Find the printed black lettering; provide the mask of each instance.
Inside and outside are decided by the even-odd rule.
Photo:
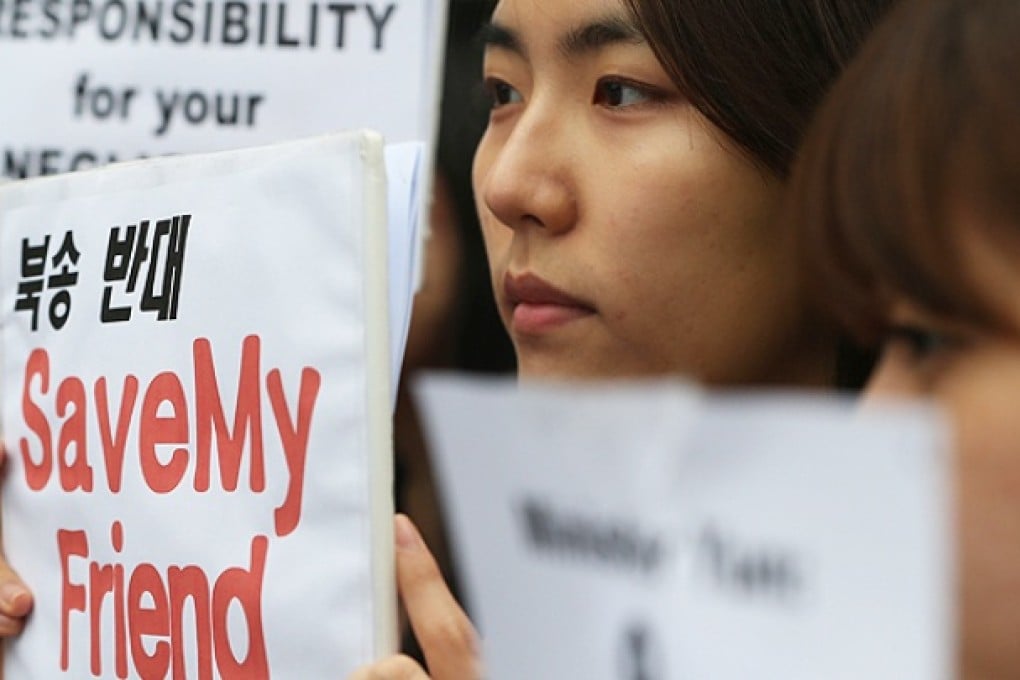
[[[390,19],[395,9],[395,4],[388,4],[383,15],[378,17],[375,10],[371,4],[366,4],[366,9],[375,32],[374,35],[373,46],[376,51],[383,50],[383,31],[387,23]]]
[[[66,324],[71,310],[71,289],[77,284],[78,276],[77,266],[80,258],[80,253],[74,243],[72,231],[67,230],[54,254],[50,255],[51,236],[46,234],[41,242],[32,244],[28,239],[22,239],[20,274],[21,278],[17,288],[17,296],[14,307],[15,311],[31,312],[30,327],[32,331],[37,331],[42,292],[50,292],[48,318],[53,329],[60,330]]]
[[[110,0],[102,6],[98,21],[99,32],[101,37],[108,42],[112,42],[118,40],[124,33],[127,26],[127,9],[122,0]]]
[[[2,150],[3,161],[0,170],[3,176],[13,179],[21,179],[48,174],[52,174],[102,165],[118,160],[118,155],[114,152],[91,149],[63,149],[55,147],[31,148],[33,147],[19,148],[7,147]]]
[[[213,5],[211,2],[207,2],[205,6],[205,16],[203,38],[203,43],[209,44],[211,40],[212,30],[212,15]]]
[[[183,272],[184,256],[191,216],[186,214],[158,220],[150,230],[150,220],[141,220],[137,225],[115,226],[110,231],[103,274],[104,288],[100,318],[103,323],[115,323],[131,320],[132,305],[114,304],[115,296],[118,302],[136,295],[136,291],[141,290],[140,311],[155,312],[159,321],[176,319],[178,302]]]
[[[28,35],[24,27],[25,22],[28,18],[28,14],[25,10],[25,5],[29,4],[31,0],[15,0],[10,33],[12,37],[26,39]]]
[[[153,131],[156,136],[165,135],[174,120],[181,118],[189,125],[200,125],[210,121],[221,126],[233,126],[244,125],[250,127],[255,125],[257,111],[260,105],[265,99],[264,95],[256,93],[245,94],[220,92],[208,94],[195,90],[183,94],[178,92],[168,93],[157,89],[155,93],[158,115],[158,125]]]
[[[174,4],[172,15],[175,21],[175,29],[170,32],[170,39],[176,43],[185,43],[190,42],[194,35],[195,29],[193,18],[194,4],[191,0],[184,0]]]
[[[51,239],[50,235],[45,235],[41,242],[32,244],[27,238],[22,239],[20,267],[20,281],[17,288],[17,296],[14,307],[15,311],[26,312],[31,312],[30,327],[32,331],[38,330],[38,313],[41,300],[40,296],[44,289],[47,258]]]
[[[45,17],[47,27],[42,28],[39,33],[41,37],[49,39],[53,37],[58,33],[60,25],[60,17],[57,12],[62,0],[46,0],[43,6],[43,16]]]
[[[659,641],[645,622],[634,622],[627,627],[624,632],[621,652],[621,680],[660,680],[667,677],[662,668],[662,654]]]
[[[157,136],[165,134],[169,127],[171,116],[179,96],[175,91],[168,100],[166,94],[161,90],[156,90],[155,94],[157,102],[157,106],[160,113],[160,123],[153,133]]]
[[[277,21],[277,45],[283,47],[295,47],[299,45],[297,38],[289,37],[286,34],[287,5],[280,3],[277,7],[278,20]]]
[[[798,562],[791,551],[775,547],[754,544],[723,533],[714,526],[708,526],[701,532],[698,542],[698,553],[713,583],[722,590],[750,598],[766,598],[774,601],[789,602],[799,595],[803,587],[803,580]]]
[[[230,0],[224,3],[222,35],[222,41],[224,45],[240,45],[248,42],[248,8],[245,3],[234,0]]]
[[[318,4],[312,4],[309,9],[310,13],[309,26],[309,47],[316,47],[318,43],[318,30],[317,26],[318,22]]]
[[[636,571],[642,574],[652,573],[661,563],[665,553],[660,540],[656,535],[645,534],[631,521],[586,516],[575,512],[566,512],[534,499],[526,499],[519,507],[525,536],[529,545],[536,550]]]
[[[100,161],[96,154],[90,151],[80,151],[72,154],[68,169],[72,171],[98,166]]]
[[[208,102],[202,93],[195,91],[188,94],[184,102],[184,112],[186,120],[193,125],[197,125],[205,120],[208,109]]]
[[[133,37],[134,41],[139,42],[141,31],[146,28],[149,30],[150,39],[154,42],[159,39],[162,14],[157,10],[150,9],[148,5],[144,3],[138,3],[137,8],[137,15],[133,32]]]
[[[15,151],[7,148],[4,153],[4,176],[9,178],[18,179],[23,179],[31,176],[29,167],[30,159],[30,151],[22,151],[19,157]]]
[[[279,49],[340,50],[355,43],[377,51],[385,50],[388,42],[387,30],[399,7],[393,2],[289,2],[285,0],[113,0],[0,0],[0,35],[13,40],[57,40],[72,41],[79,38],[92,38],[106,42],[195,44],[250,48],[266,47]],[[355,21],[352,15],[364,15],[364,20]]]
[[[335,48],[340,49],[344,48],[345,30],[345,19],[347,14],[356,10],[356,5],[348,3],[330,3],[326,8],[336,15],[337,27]]]
[[[40,153],[39,174],[43,176],[57,174],[61,172],[61,168],[58,164],[60,158],[62,154],[59,149],[45,149]]]
[[[131,100],[136,96],[138,89],[134,87],[127,87],[116,89],[103,85],[91,86],[88,72],[83,72],[76,81],[73,90],[73,111],[74,117],[79,118],[86,114],[99,120],[104,120],[114,116],[124,120],[129,117]]]
[[[71,19],[69,23],[68,34],[71,38],[75,36],[79,26],[88,22],[92,15],[92,5],[91,0],[73,0],[72,4]]]

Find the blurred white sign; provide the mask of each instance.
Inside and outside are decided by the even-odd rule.
[[[948,467],[938,423],[926,408],[868,415],[822,397],[708,397],[692,388],[660,384],[611,389],[552,387],[517,389],[511,384],[431,378],[420,392],[473,611],[482,634],[489,676],[494,679],[571,678],[601,680],[949,678],[952,665]]]

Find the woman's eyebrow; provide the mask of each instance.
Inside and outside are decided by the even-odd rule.
[[[640,45],[646,42],[645,37],[637,27],[632,23],[619,16],[607,16],[590,22],[566,32],[559,40],[559,50],[569,57],[575,57],[598,51],[611,45],[622,44]]]
[[[526,51],[520,38],[518,33],[512,29],[495,22],[490,22],[483,25],[478,32],[476,40],[481,43],[484,48],[495,47],[502,48],[526,57]]]
[[[591,21],[565,32],[558,40],[558,49],[568,57],[573,58],[598,51],[608,46],[622,43],[636,45],[644,44],[646,39],[639,29],[631,22],[621,17],[611,15]],[[526,57],[527,51],[519,33],[513,29],[495,22],[491,22],[482,26],[478,33],[477,38],[484,47],[499,47]]]

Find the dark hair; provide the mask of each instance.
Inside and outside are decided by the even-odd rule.
[[[882,13],[892,4],[892,0],[633,0],[626,0],[659,61],[693,105],[755,162],[781,177],[786,177],[804,131],[818,103]]]
[[[436,160],[438,171],[444,175],[452,202],[463,251],[459,289],[456,334],[452,356],[454,365],[459,369],[476,372],[512,372],[516,366],[513,347],[500,321],[493,297],[471,182],[471,166],[475,150],[487,124],[488,113],[479,81],[482,61],[482,44],[475,39],[479,28],[489,19],[495,0],[451,0],[449,7]]]
[[[787,213],[802,235],[805,276],[839,321],[873,341],[882,333],[889,294],[902,296],[934,314],[995,326],[1003,323],[962,262],[957,240],[961,228],[978,229],[998,246],[1020,247],[1020,94],[1015,81],[1020,69],[1020,3],[1015,0],[908,0],[881,26],[825,104],[809,134],[791,183]]]

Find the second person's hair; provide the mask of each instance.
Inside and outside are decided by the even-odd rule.
[[[661,64],[692,104],[755,162],[781,177],[786,177],[806,127],[821,99],[874,25],[894,0],[626,0]]]

